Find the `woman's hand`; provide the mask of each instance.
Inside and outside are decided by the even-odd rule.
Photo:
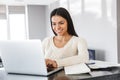
[[[57,66],[57,64],[55,60],[47,59],[45,59],[46,64],[48,68],[56,68]]]
[[[57,68],[57,63],[54,59],[53,61],[53,67],[56,68]]]

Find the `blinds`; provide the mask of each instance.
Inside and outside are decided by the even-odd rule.
[[[10,6],[8,7],[9,13],[10,14],[25,14],[25,6]]]
[[[6,19],[6,6],[4,5],[0,5],[0,19]]]

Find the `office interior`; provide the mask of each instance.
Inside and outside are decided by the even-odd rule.
[[[18,40],[35,39],[39,39],[43,40],[44,38],[49,36],[53,36],[50,23],[50,12],[55,8],[59,7],[63,7],[67,9],[70,13],[74,23],[75,29],[79,36],[80,36],[86,39],[88,46],[89,49],[91,49],[95,50],[95,56],[97,60],[107,61],[116,63],[120,63],[120,48],[119,50],[120,44],[120,40],[119,42],[120,34],[120,8],[120,0],[10,0],[0,0],[0,40]]]

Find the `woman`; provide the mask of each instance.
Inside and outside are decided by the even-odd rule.
[[[54,67],[67,66],[80,63],[84,63],[88,61],[89,59],[87,48],[87,46],[86,42],[83,38],[79,37],[78,36],[75,31],[71,17],[68,11],[64,8],[60,8],[62,7],[54,9],[51,13],[50,19],[51,23],[51,26],[52,30],[55,35],[56,36],[50,37],[49,37],[43,40],[42,44],[43,48],[43,52],[45,53],[45,58],[47,67]]]

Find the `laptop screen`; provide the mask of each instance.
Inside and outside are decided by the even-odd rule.
[[[22,41],[18,40],[20,41],[11,40],[8,40],[4,41],[0,41],[0,48],[1,56],[3,63],[4,66],[6,71],[12,73],[19,73],[30,74],[34,74],[47,75],[47,71],[45,62],[44,57],[44,53],[42,51],[41,41],[39,40],[20,40]]]

